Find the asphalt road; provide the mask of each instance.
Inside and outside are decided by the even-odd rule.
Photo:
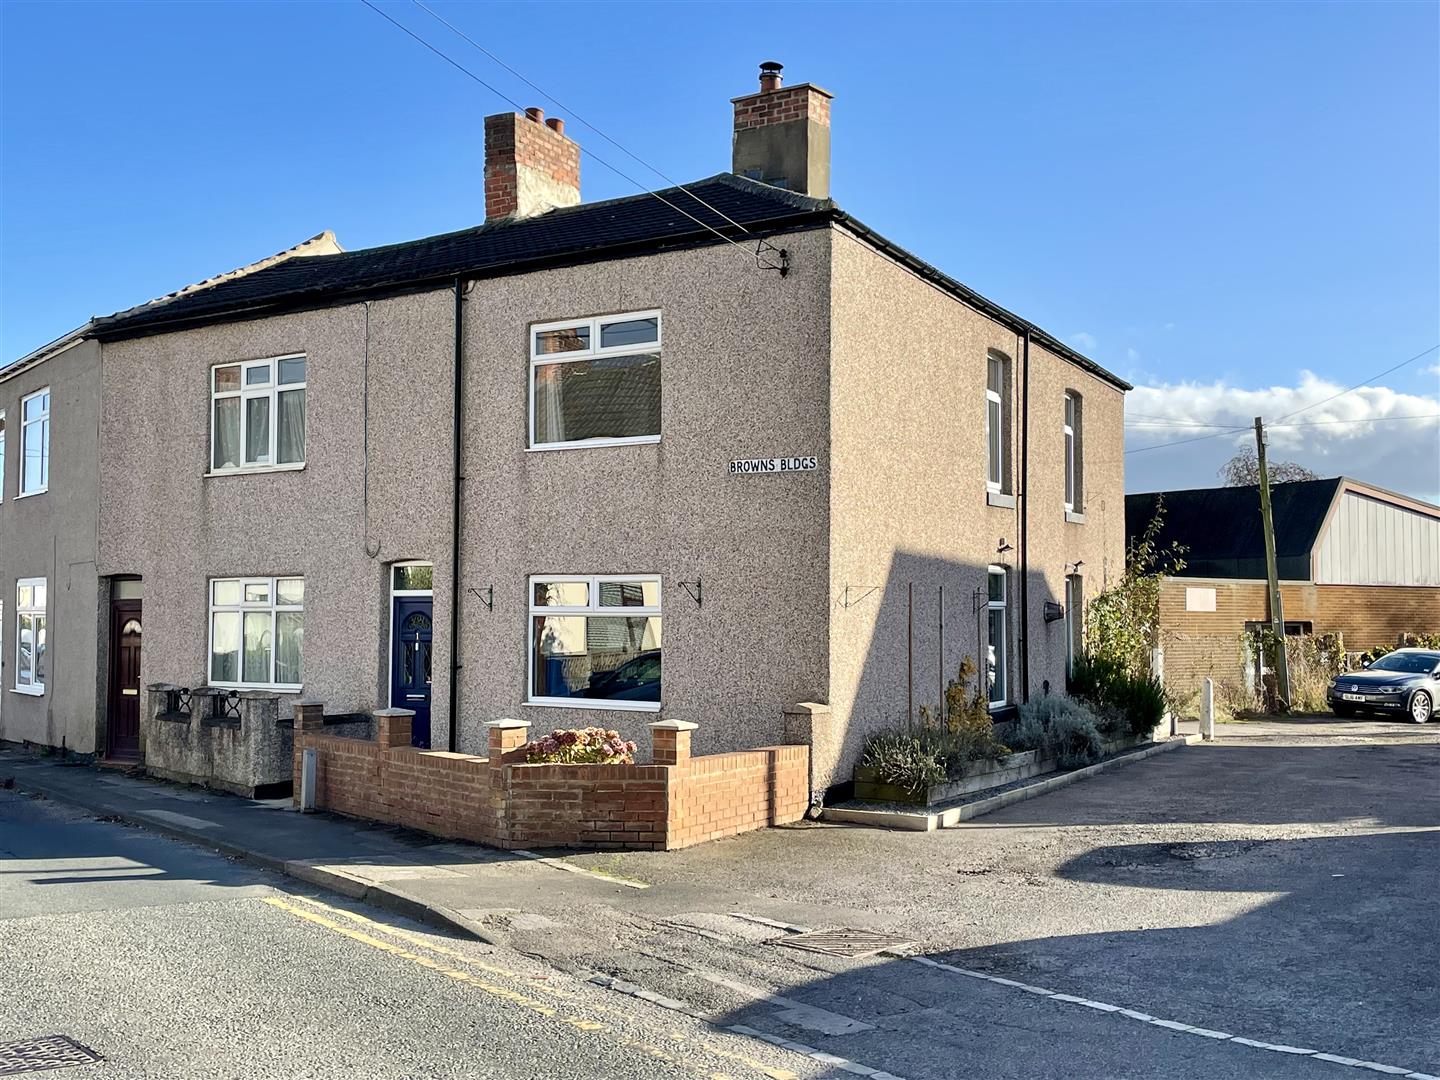
[[[815,1078],[834,1075],[830,1067],[779,1047],[714,1029],[698,1020],[576,980],[525,957],[436,933],[377,910],[292,888],[290,883],[192,846],[8,791],[0,791],[0,1044],[64,1034],[105,1060],[44,1075],[69,1078],[334,1077],[636,1078],[789,1076]]]

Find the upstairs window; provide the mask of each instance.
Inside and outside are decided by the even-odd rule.
[[[19,496],[37,494],[48,490],[51,394],[48,387],[22,398],[21,406],[21,457],[19,481]]]
[[[661,313],[652,311],[533,326],[531,331],[530,392],[530,445],[532,449],[656,442],[660,439],[661,382]]]
[[[214,579],[210,583],[210,683],[215,686],[252,687],[297,690],[301,688],[301,658],[303,642],[304,579],[299,577]]]
[[[1066,512],[1083,513],[1083,470],[1082,405],[1080,396],[1073,392],[1067,392],[1064,401],[1064,419],[1063,423],[1065,486],[1064,505]]]
[[[3,501],[4,492],[5,438],[5,413],[0,410],[0,501]]]
[[[302,466],[305,456],[306,358],[302,354],[216,366],[212,371],[212,431],[211,468],[214,473]]]
[[[659,710],[661,698],[661,602],[658,576],[539,576],[531,579],[530,703],[598,708]]]
[[[45,578],[20,579],[17,584],[16,623],[16,660],[15,691],[26,694],[42,695],[45,691],[48,668],[47,643],[47,583]]]
[[[998,493],[1005,491],[1008,486],[1008,443],[1006,438],[1005,389],[1008,381],[1007,360],[999,354],[991,353],[987,357],[987,378],[985,424],[987,469],[986,476],[987,490]]]

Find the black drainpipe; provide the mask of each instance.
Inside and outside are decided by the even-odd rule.
[[[1027,702],[1029,698],[1028,671],[1029,667],[1028,636],[1029,607],[1028,602],[1028,483],[1029,461],[1028,447],[1030,379],[1030,332],[1028,328],[1023,331],[1022,359],[1023,369],[1021,430],[1021,472],[1018,558],[1020,571],[1020,630],[1019,634],[1020,702]]]
[[[461,278],[457,277],[454,282],[454,329],[452,447],[452,544],[450,573],[451,593],[449,636],[450,672],[448,692],[449,724],[448,751],[457,752],[458,740],[459,675],[461,666],[458,655],[459,611],[461,591],[460,584],[460,549],[461,504],[463,477],[461,471],[462,451],[463,325],[463,299]]]

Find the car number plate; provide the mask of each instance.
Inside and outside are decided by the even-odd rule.
[[[1341,695],[1342,700],[1348,701],[1361,702],[1365,701],[1365,696],[1361,694],[1343,693]]]

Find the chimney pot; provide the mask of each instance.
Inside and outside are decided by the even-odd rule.
[[[760,66],[759,84],[761,93],[769,93],[779,90],[782,85],[782,75],[783,65],[774,61],[764,61]]]
[[[537,107],[528,107],[525,111],[527,117],[538,124],[544,121],[544,114],[543,110]]]
[[[545,121],[546,126],[556,133],[563,135],[565,125],[565,121],[560,118],[550,118]]]

